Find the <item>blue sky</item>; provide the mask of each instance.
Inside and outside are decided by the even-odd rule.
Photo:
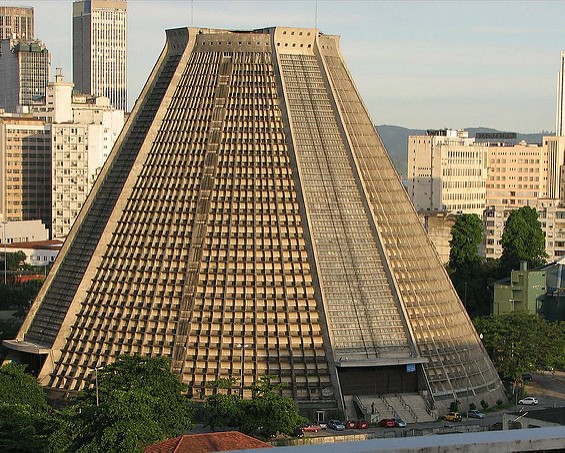
[[[421,129],[450,127],[455,128],[485,126],[524,133],[555,130],[556,83],[560,51],[565,49],[565,1],[414,1],[308,0],[293,1],[144,0],[128,0],[129,105],[135,101],[165,42],[165,29],[186,26],[238,29],[250,29],[278,25],[311,27],[318,26],[323,33],[341,35],[341,50],[375,124],[389,124]],[[35,7],[36,36],[45,42],[52,54],[52,68],[62,67],[67,81],[72,78],[71,53],[72,0],[0,0],[0,5],[25,5]]]

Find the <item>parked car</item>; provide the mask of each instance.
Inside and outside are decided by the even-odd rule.
[[[447,412],[449,413],[445,414],[442,418],[447,421],[455,421],[457,422],[462,421],[462,417],[460,413],[456,412]]]
[[[532,381],[533,379],[533,377],[531,373],[523,373],[522,376],[522,380],[527,381]]]
[[[532,397],[527,397],[518,401],[518,404],[525,405],[536,405],[538,404],[538,400],[536,398]]]
[[[360,420],[356,421],[356,425],[355,428],[360,429],[368,429],[368,425],[369,425],[368,421],[364,420]]]
[[[319,422],[318,424],[322,430],[326,430],[327,428],[327,423],[325,422]]]
[[[339,420],[338,420],[333,419],[328,421],[327,426],[330,429],[341,431],[346,429],[344,424]]]
[[[395,419],[391,418],[386,418],[379,421],[379,426],[384,427],[394,427],[396,426]]]
[[[304,434],[302,428],[298,427],[296,428],[295,428],[293,432],[294,436],[300,438],[304,437]]]
[[[344,424],[347,429],[354,429],[356,426],[356,422],[352,420],[349,420],[344,423]]]
[[[406,427],[407,424],[403,419],[399,418],[395,418],[394,420],[395,422],[395,426],[398,427]]]
[[[467,416],[470,418],[482,419],[485,417],[484,413],[481,412],[477,410],[472,409],[468,411]]]
[[[321,430],[322,429],[320,425],[316,424],[307,424],[302,427],[303,432],[317,432]]]

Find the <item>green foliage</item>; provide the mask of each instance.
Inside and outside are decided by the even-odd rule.
[[[46,411],[42,412],[35,411],[31,406],[24,404],[16,404],[0,403],[0,450],[12,452],[41,452],[48,451],[49,437],[56,427],[56,419]]]
[[[475,270],[481,265],[481,258],[479,255],[479,248],[482,242],[482,222],[479,216],[475,214],[460,214],[456,216],[455,222],[451,230],[452,238],[450,242],[450,247],[449,268],[456,272],[466,272],[470,269]]]
[[[49,434],[56,428],[56,421],[48,411],[49,407],[47,403],[45,393],[36,378],[25,372],[25,366],[11,363],[0,366],[0,451],[20,451],[39,452],[46,451]]]
[[[22,251],[12,252],[6,254],[7,258],[7,270],[9,271],[22,269],[22,268],[26,267],[25,262],[26,258],[26,254]],[[4,254],[3,252],[0,260],[3,265],[4,259]]]
[[[482,408],[484,409],[482,410],[486,410],[489,406],[489,405],[484,399],[480,402]]]
[[[454,402],[453,400],[450,404],[449,410],[453,412],[458,412],[460,409],[460,402],[456,400]]]
[[[185,387],[176,375],[170,371],[170,360],[165,357],[122,356],[114,363],[98,371],[98,406],[97,404],[95,375],[91,387],[85,389],[61,415],[62,420],[61,427],[51,439],[58,444],[58,451],[89,451],[128,452],[141,451],[143,446],[167,438],[179,436],[192,427],[193,410],[188,400],[183,394]]]
[[[205,406],[208,413],[208,425],[213,429],[229,426],[238,427],[244,433],[262,438],[268,438],[274,436],[278,433],[293,434],[294,428],[308,421],[299,415],[295,401],[280,395],[282,389],[287,388],[283,384],[275,382],[275,376],[265,375],[251,386],[252,394],[252,399],[243,399],[236,393],[227,394],[221,393],[220,390],[234,388],[235,379],[217,381],[211,385],[219,390],[213,395],[207,397]]]
[[[505,224],[504,231],[501,239],[501,243],[503,250],[500,260],[501,267],[505,274],[509,274],[511,270],[519,269],[520,262],[524,261],[528,262],[528,267],[533,268],[545,264],[547,256],[545,249],[545,238],[535,209],[526,206],[511,212]]]
[[[501,406],[505,403],[500,399],[499,398],[496,402],[496,404],[498,408],[503,407]],[[488,407],[488,404],[487,405]]]
[[[19,404],[28,406],[31,411],[46,411],[48,406],[45,393],[36,378],[25,372],[26,366],[12,363],[8,363],[0,367],[0,403],[9,404]]]
[[[296,403],[293,399],[276,395],[273,391],[263,395],[242,401],[241,422],[241,431],[247,434],[267,438],[273,437],[278,433],[283,433],[288,435],[292,435],[295,428],[300,425],[308,421],[298,414]]]
[[[447,269],[453,284],[468,313],[472,317],[490,314],[490,295],[488,289],[489,283],[495,280],[492,271],[497,269],[498,261],[485,260],[479,256],[479,248],[482,241],[482,220],[475,214],[459,214],[456,219],[451,231],[452,238],[450,242],[450,257]]]
[[[474,320],[475,327],[478,332],[483,334],[483,343],[495,367],[504,380],[515,380],[524,372],[539,369],[546,369],[553,366],[559,367],[564,361],[565,349],[565,330],[564,323],[550,323],[536,315],[530,315],[523,313],[511,313],[506,315],[481,317]]]
[[[470,403],[469,405],[469,409],[471,410],[475,410],[477,407],[475,403]]]
[[[208,419],[207,423],[213,431],[218,427],[235,426],[239,426],[241,421],[241,399],[239,395],[235,394],[218,394],[209,396],[206,400],[205,407],[208,413]]]
[[[259,381],[254,383],[251,387],[253,397],[257,397],[266,396],[273,393],[280,393],[280,391],[288,387],[287,385],[281,383],[277,383],[273,382],[276,377],[271,375],[266,375],[261,377]]]
[[[0,310],[20,310],[26,313],[30,305],[30,301],[33,301],[37,295],[43,283],[41,280],[32,280],[16,285],[8,285],[0,284]]]

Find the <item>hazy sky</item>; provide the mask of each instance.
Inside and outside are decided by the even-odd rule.
[[[555,130],[556,84],[560,51],[565,49],[565,1],[349,1],[327,0],[276,1],[158,0],[128,0],[128,54],[129,102],[131,106],[137,97],[165,43],[165,29],[186,26],[238,29],[249,29],[280,25],[286,26],[317,27],[324,33],[340,35],[342,52],[375,124],[389,124],[421,129],[450,127],[455,128],[485,126],[524,133]],[[23,5],[35,7],[36,36],[45,42],[52,55],[52,68],[62,67],[67,81],[72,79],[71,48],[72,0],[0,0],[0,5]]]

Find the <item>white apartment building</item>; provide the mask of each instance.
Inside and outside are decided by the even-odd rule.
[[[417,211],[422,212],[444,211],[454,213],[460,212],[482,214],[486,204],[487,146],[475,143],[474,139],[468,137],[468,132],[461,130],[457,131],[446,129],[435,131],[429,131],[427,136],[408,136],[408,191]]]
[[[73,84],[64,82],[62,72],[58,69],[55,81],[48,84],[45,105],[34,107],[33,114],[52,123],[51,147],[52,151],[52,216],[51,231],[53,239],[63,239],[67,235],[113,146],[124,124],[124,111],[113,109],[108,98],[79,94],[73,95]]]

